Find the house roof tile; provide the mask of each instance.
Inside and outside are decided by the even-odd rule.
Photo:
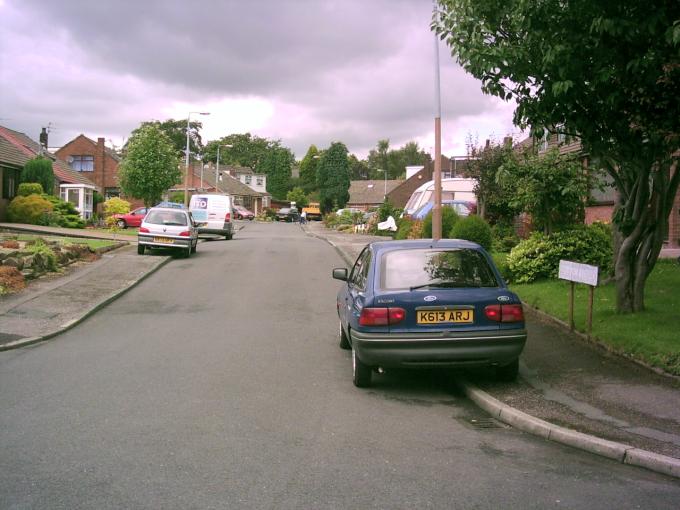
[[[348,204],[379,204],[383,202],[385,193],[385,185],[386,183],[387,195],[404,181],[402,180],[359,180],[357,181],[351,181],[349,190],[350,198]]]
[[[0,162],[5,161],[5,157],[9,158],[8,163],[22,167],[30,160],[41,154],[41,148],[40,144],[36,142],[23,133],[18,132],[0,125]],[[71,169],[69,165],[48,151],[42,151],[43,156],[52,160],[55,177],[59,183],[76,184],[86,184],[94,186],[95,184],[85,176]]]

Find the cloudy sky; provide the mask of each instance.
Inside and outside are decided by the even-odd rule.
[[[434,36],[429,29],[432,1],[428,0],[95,0],[0,0],[0,124],[37,138],[41,128],[51,123],[50,146],[60,146],[81,133],[95,139],[102,136],[119,146],[140,122],[153,119],[186,118],[189,112],[208,111],[212,115],[202,118],[204,142],[233,133],[249,132],[267,138],[279,139],[301,159],[311,143],[325,149],[332,141],[343,141],[350,151],[363,158],[379,139],[387,138],[394,149],[413,139],[430,153],[434,144]],[[458,68],[445,45],[440,48],[443,153],[464,156],[467,133],[480,141],[519,133],[512,125],[512,106],[482,94],[478,82]]]

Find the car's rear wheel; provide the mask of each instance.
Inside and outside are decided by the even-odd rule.
[[[196,244],[194,244],[191,248],[191,253],[196,253],[197,247],[197,241]]]
[[[231,240],[233,236],[233,234],[229,233],[230,234],[226,234],[225,237],[226,240]]]
[[[191,247],[191,245],[184,250],[183,257],[188,259],[193,251]]]
[[[145,252],[145,246],[140,244],[138,244],[137,249],[137,251],[139,255],[143,255]]]
[[[358,357],[355,350],[352,347],[353,382],[356,387],[365,388],[371,386],[372,371],[371,367],[363,363]]]
[[[124,220],[120,219],[116,221],[116,224],[118,228],[125,229],[126,227],[126,223]]]
[[[507,382],[511,382],[515,381],[518,375],[519,367],[519,359],[515,359],[513,362],[507,365],[498,367],[496,369],[496,378],[501,381]]]
[[[340,333],[339,331],[340,340],[339,345],[341,349],[349,350],[351,347],[349,340],[343,329],[342,324],[343,323],[339,322],[339,327]]]

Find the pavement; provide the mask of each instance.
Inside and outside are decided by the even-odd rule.
[[[460,389],[472,400],[496,419],[533,434],[625,463],[639,466],[680,478],[680,378],[659,373],[614,354],[570,331],[562,323],[524,304],[527,317],[528,340],[520,362],[520,377],[516,383],[495,382],[491,369],[465,372],[456,379]],[[303,227],[308,234],[326,240],[337,249],[350,268],[366,243],[385,237],[342,233],[325,228],[321,222],[309,222]],[[663,256],[676,258],[680,254],[666,249]]]
[[[575,334],[553,319],[526,307],[529,337],[520,365],[520,378],[514,383],[495,382],[492,371],[465,372],[455,377],[460,390],[496,420],[502,421],[528,433],[626,463],[680,478],[680,378],[661,374],[611,353]],[[0,350],[14,349],[49,339],[74,326],[131,288],[170,260],[170,256],[158,253],[139,258],[134,247],[135,238],[116,233],[115,239],[128,241],[130,245],[104,254],[100,260],[90,263],[77,263],[68,267],[60,278],[40,278],[18,294],[0,297]],[[335,247],[349,267],[366,243],[386,237],[342,233],[325,228],[321,222],[309,222],[301,227],[306,234],[325,240]],[[0,229],[31,231],[54,235],[74,235],[73,230],[0,223]],[[112,234],[81,231],[82,236],[112,239]]]

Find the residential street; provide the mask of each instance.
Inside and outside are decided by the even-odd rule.
[[[203,241],[190,259],[174,259],[117,300],[54,340],[0,354],[0,508],[179,508],[523,508],[660,508],[674,508],[680,500],[680,484],[677,480],[540,439],[497,422],[457,392],[446,373],[393,372],[378,378],[370,390],[359,390],[352,385],[350,353],[338,347],[335,295],[339,284],[330,277],[332,268],[347,265],[329,243],[306,234],[295,224],[251,222],[230,241]]]

